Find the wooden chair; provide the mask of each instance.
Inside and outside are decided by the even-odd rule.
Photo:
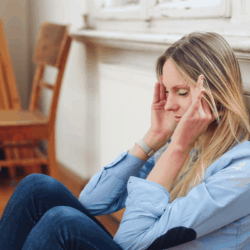
[[[4,23],[0,18],[0,110],[21,110],[22,108],[15,77],[8,45],[6,36],[4,28]],[[6,159],[11,160],[13,155],[17,158],[23,157],[27,158],[33,155],[33,151],[28,148],[20,148],[14,147],[12,148],[4,148],[3,151]],[[9,166],[9,172],[12,180],[15,178],[14,166]],[[42,173],[40,165],[34,165],[32,170],[39,173]],[[32,173],[30,168],[25,172]],[[12,142],[7,142],[10,143]]]
[[[21,104],[17,86],[13,68],[11,59],[8,45],[4,28],[3,22],[0,18],[0,91],[0,110],[6,110],[13,109],[20,110],[21,108]]]
[[[17,155],[19,154],[14,154],[11,159],[6,157],[6,160],[0,160],[0,167],[3,166],[12,167],[17,165],[20,166],[27,166],[31,168],[36,165],[44,164],[48,165],[48,174],[58,180],[60,180],[56,157],[55,140],[55,125],[59,95],[64,72],[69,52],[72,39],[68,33],[68,26],[52,24],[44,21],[39,32],[33,60],[37,65],[33,82],[32,93],[28,110],[16,109],[10,109],[0,110],[0,148],[6,150],[10,150],[14,148],[34,150],[34,157],[30,158],[22,158]],[[49,115],[45,116],[42,112],[39,111],[39,99],[42,88],[47,88],[54,91],[51,103]],[[44,74],[46,66],[51,66],[57,68],[57,76],[54,85],[44,82]],[[42,140],[48,140],[48,148],[47,157],[38,147],[38,142]]]

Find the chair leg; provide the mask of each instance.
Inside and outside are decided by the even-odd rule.
[[[16,176],[15,167],[14,166],[10,166],[8,167],[11,180],[14,180]]]
[[[13,166],[9,166],[8,168],[10,176],[11,179],[14,180],[16,176],[15,171],[15,167]],[[11,150],[10,148],[7,148],[3,151],[5,151],[4,154],[5,152],[5,156],[7,160],[11,160],[12,159],[12,155]]]
[[[60,176],[59,172],[58,165],[56,157],[55,139],[55,133],[51,133],[51,135],[49,139],[48,140],[48,153],[47,151],[48,157],[48,171],[50,176],[60,181]]]
[[[24,166],[26,167],[26,171],[27,175],[29,175],[33,173],[42,173],[41,165],[37,164],[36,165],[30,166]],[[23,148],[21,149],[22,157],[25,158],[35,158],[35,155],[32,149],[33,148]]]

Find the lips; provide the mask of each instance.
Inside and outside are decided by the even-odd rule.
[[[178,122],[180,121],[181,117],[179,117],[175,116],[174,118],[175,122],[179,123]]]

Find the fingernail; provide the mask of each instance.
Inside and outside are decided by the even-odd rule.
[[[204,76],[202,74],[201,76],[201,80],[204,80]]]

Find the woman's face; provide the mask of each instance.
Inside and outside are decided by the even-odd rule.
[[[166,96],[167,102],[165,106],[165,110],[168,111],[172,111],[172,115],[175,117],[181,117],[185,114],[192,103],[190,88],[181,77],[175,66],[171,60],[172,59],[167,59],[163,67],[163,69],[162,82],[166,89]],[[176,118],[176,122],[179,122],[180,119]]]

